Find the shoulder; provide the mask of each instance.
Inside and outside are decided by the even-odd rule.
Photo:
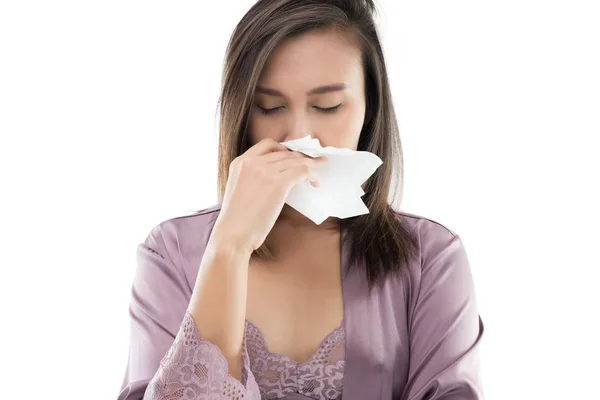
[[[470,267],[463,243],[457,232],[447,224],[433,218],[408,212],[395,210],[401,221],[403,228],[411,232],[417,241],[417,250],[415,256],[411,258],[404,273],[399,280],[393,281],[400,286],[395,287],[397,293],[402,293],[407,304],[414,307],[424,285],[434,286],[443,280],[448,285],[462,285],[470,279]]]
[[[180,215],[158,222],[149,232],[142,245],[146,246],[166,259],[178,269],[182,270],[189,282],[194,282],[197,274],[199,265],[215,222],[221,209],[221,205],[215,205],[184,215]]]
[[[454,241],[460,241],[460,238],[456,231],[446,224],[432,218],[403,211],[395,211],[400,218],[404,226],[413,233],[418,241],[419,246],[420,264],[426,263],[433,257]]]
[[[395,211],[397,215],[399,215],[403,222],[418,232],[421,236],[441,235],[450,238],[457,236],[457,233],[447,225],[431,218],[416,214],[403,211]]]
[[[438,301],[450,301],[450,298],[463,298],[460,296],[470,296],[474,291],[472,274],[470,264],[465,247],[461,238],[456,232],[445,224],[427,217],[404,212],[398,212],[405,225],[415,233],[419,243],[419,259],[409,264],[407,278],[404,282],[410,295],[408,301],[412,308],[416,307],[418,299],[427,298],[431,290],[435,291],[439,297]]]
[[[152,228],[145,241],[150,246],[154,245],[165,250],[171,250],[175,247],[182,244],[182,242],[193,241],[197,243],[199,241],[207,240],[216,219],[220,211],[220,205],[213,205],[213,206],[196,211],[190,214],[177,216],[161,221]]]

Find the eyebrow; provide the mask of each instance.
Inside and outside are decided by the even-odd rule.
[[[305,94],[309,95],[322,94],[336,91],[340,91],[348,88],[349,86],[344,83],[334,83],[336,84],[331,84],[317,87],[310,90]],[[262,94],[274,96],[285,97],[285,95],[279,91],[275,89],[265,87],[257,86],[256,93],[260,93]]]

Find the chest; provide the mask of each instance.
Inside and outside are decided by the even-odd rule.
[[[339,246],[333,241],[327,247],[321,247],[318,253],[306,250],[276,262],[251,260],[248,273],[248,284],[246,318],[259,332],[269,352],[280,355],[284,355],[299,363],[306,363],[322,345],[325,340],[342,325],[344,314],[344,306],[341,283]]]

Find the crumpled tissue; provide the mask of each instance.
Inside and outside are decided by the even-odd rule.
[[[356,151],[348,148],[322,147],[318,139],[308,135],[302,138],[280,143],[291,150],[297,151],[314,158],[324,156],[328,157],[328,163],[316,169],[319,179],[320,187],[314,187],[307,181],[294,185],[288,195],[285,202],[318,225],[329,217],[347,218],[368,213],[370,212],[361,198],[365,193],[361,186],[375,171],[383,162],[377,155],[366,151]]]

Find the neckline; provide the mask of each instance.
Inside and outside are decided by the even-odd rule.
[[[271,357],[275,357],[286,361],[296,366],[302,366],[309,365],[317,355],[328,339],[330,338],[339,331],[344,331],[344,357],[346,357],[348,347],[345,333],[347,321],[346,320],[347,307],[345,295],[344,281],[348,266],[346,265],[347,259],[345,244],[344,240],[346,233],[344,227],[340,224],[339,237],[340,279],[342,291],[343,314],[341,323],[322,339],[319,345],[307,361],[301,363],[293,359],[288,355],[272,352],[268,347],[263,334],[258,327],[249,320],[245,318],[245,326],[249,325],[254,328],[257,334],[263,342],[263,350]]]
[[[289,356],[284,354],[274,352],[269,349],[263,334],[259,328],[253,323],[249,320],[245,318],[245,323],[253,328],[262,343],[263,350],[271,357],[282,359],[296,366],[302,366],[311,364],[315,357],[319,354],[320,350],[324,347],[328,340],[332,338],[339,332],[344,331],[345,319],[344,317],[340,324],[327,334],[321,341],[314,352],[310,356],[305,362],[299,362],[293,359]]]

